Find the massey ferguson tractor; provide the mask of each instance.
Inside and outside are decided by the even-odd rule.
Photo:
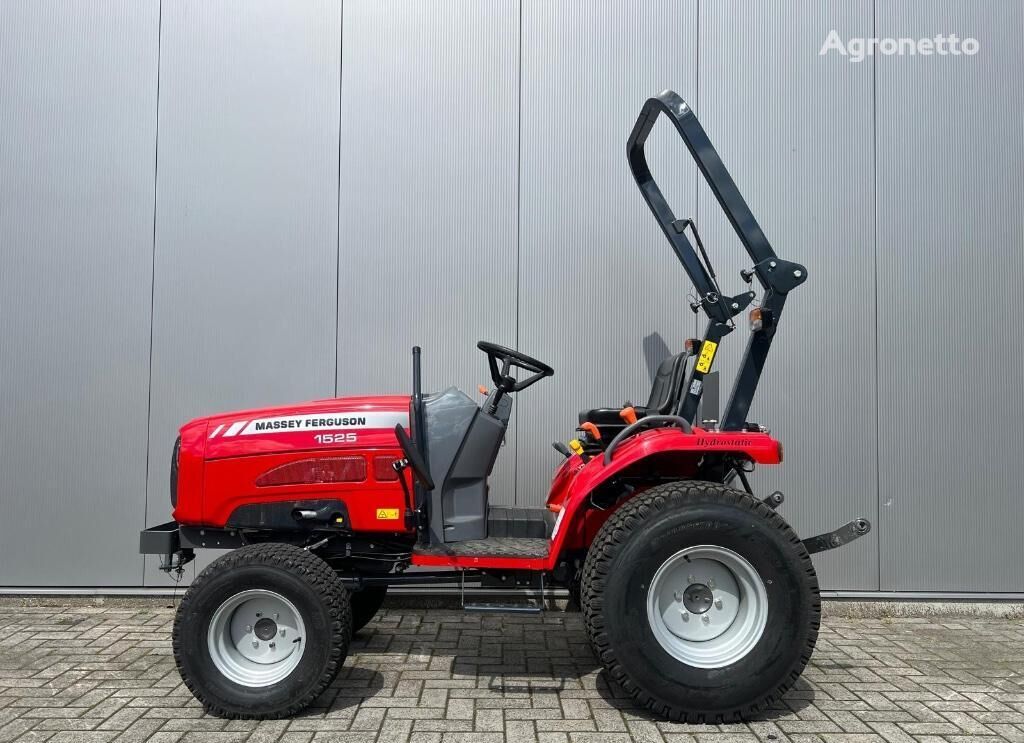
[[[273,718],[296,714],[326,689],[345,660],[352,635],[373,618],[390,586],[444,582],[508,590],[508,601],[462,604],[466,611],[541,611],[545,589],[565,588],[582,610],[591,646],[608,676],[642,706],[667,719],[710,723],[750,718],[780,698],[801,674],[815,646],[820,616],[819,587],[810,554],[840,546],[869,532],[870,524],[861,518],[829,533],[801,540],[778,512],[782,493],[759,497],[749,485],[754,466],[781,463],[783,447],[764,427],[748,421],[749,409],[789,295],[807,279],[806,267],[777,257],[693,112],[677,94],[667,91],[646,101],[626,144],[629,165],[643,196],[696,289],[691,307],[707,316],[706,333],[660,364],[647,402],[581,411],[573,440],[553,445],[560,455],[544,508],[491,506],[488,484],[517,396],[554,373],[550,366],[517,350],[481,341],[492,384],[481,404],[457,388],[422,393],[419,348],[413,348],[412,394],[350,397],[214,415],[184,424],[173,449],[169,482],[173,521],[141,532],[141,552],[160,555],[162,569],[179,572],[202,549],[230,550],[200,572],[179,603],[173,630],[173,654],[185,684],[210,713],[224,717]],[[644,143],[661,114],[675,127],[753,261],[740,275],[749,290],[731,297],[722,293],[692,219],[676,219],[648,168]],[[698,403],[720,345],[749,306],[750,333],[731,394],[718,420],[698,420]],[[542,600],[522,603],[528,588]]]

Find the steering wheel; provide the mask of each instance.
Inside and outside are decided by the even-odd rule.
[[[549,366],[527,355],[500,345],[484,341],[479,341],[477,347],[486,353],[492,380],[497,390],[503,393],[518,392],[526,388],[545,377],[553,376],[554,370]],[[519,381],[509,374],[512,368],[519,368],[531,373],[526,379]]]

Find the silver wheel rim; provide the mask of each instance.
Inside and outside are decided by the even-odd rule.
[[[720,546],[700,545],[684,549],[669,557],[656,572],[648,591],[647,616],[653,634],[663,649],[676,659],[688,665],[701,668],[719,668],[732,664],[746,656],[755,646],[763,633],[767,620],[767,593],[764,583],[752,565],[736,552]]]
[[[288,599],[273,591],[255,589],[241,592],[226,599],[213,614],[208,633],[208,648],[213,663],[224,676],[235,683],[252,688],[265,687],[283,680],[295,669],[303,656],[305,643],[305,627],[300,613]]]

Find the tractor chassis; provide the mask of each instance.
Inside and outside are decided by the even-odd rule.
[[[254,530],[203,528],[180,525],[173,521],[143,530],[140,535],[140,553],[160,556],[160,570],[167,573],[178,572],[195,558],[195,549],[236,549],[246,545],[266,541],[289,542],[313,552],[338,538],[348,545],[346,551],[323,555],[328,562],[336,564],[336,571],[343,582],[352,587],[403,585],[428,585],[458,581],[464,589],[467,577],[480,579],[482,587],[498,590],[544,589],[544,574],[549,574],[555,585],[567,585],[573,577],[574,569],[566,559],[562,561],[551,571],[536,569],[536,558],[522,558],[523,565],[519,567],[507,563],[514,558],[501,557],[502,567],[476,567],[456,563],[439,570],[419,570],[404,572],[411,562],[412,552],[398,554],[386,570],[354,573],[344,569],[344,563],[367,553],[359,551],[353,559],[352,542],[368,543],[371,548],[378,544],[337,530],[294,531],[287,534]],[[872,525],[865,518],[857,518],[837,529],[801,540],[809,555],[842,547],[869,533]],[[782,501],[782,494],[776,491],[762,501],[774,509]]]

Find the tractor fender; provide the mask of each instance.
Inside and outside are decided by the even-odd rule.
[[[674,427],[645,430],[620,444],[607,464],[602,456],[594,456],[586,461],[577,454],[565,460],[554,476],[547,507],[558,514],[552,535],[548,561],[551,568],[557,565],[562,551],[588,547],[596,529],[615,509],[601,511],[598,519],[588,518],[590,497],[597,489],[620,473],[645,461],[655,459],[661,462],[692,463],[693,469],[705,454],[734,454],[759,464],[779,464],[782,460],[782,444],[768,433],[739,431],[709,431],[695,426],[690,433]]]

